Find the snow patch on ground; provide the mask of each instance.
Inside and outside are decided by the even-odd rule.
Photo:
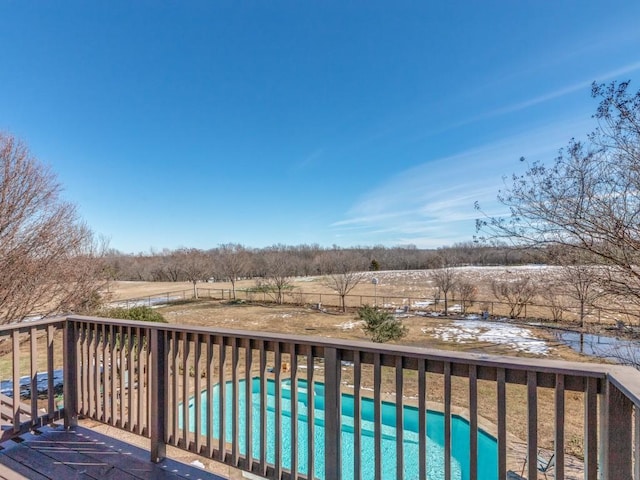
[[[342,330],[351,330],[362,325],[364,323],[361,321],[347,321],[337,325],[334,325]]]
[[[466,343],[483,342],[506,346],[520,352],[541,355],[549,355],[549,348],[546,341],[536,337],[531,330],[517,325],[480,321],[457,320],[448,325],[430,328],[426,327],[421,328],[423,333],[432,335],[440,340],[449,342]]]
[[[413,307],[427,307],[434,304],[434,302],[430,300],[427,300],[423,301],[417,301],[413,302]]]

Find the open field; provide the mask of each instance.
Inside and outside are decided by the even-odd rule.
[[[365,281],[361,282],[350,294],[381,298],[387,296],[392,297],[433,298],[435,287],[429,277],[429,270],[408,270],[406,271],[382,271],[365,273]],[[460,272],[464,280],[472,281],[478,288],[478,299],[487,299],[492,297],[490,284],[491,280],[507,280],[518,274],[535,275],[539,274],[542,270],[553,271],[555,267],[541,266],[523,266],[519,267],[460,267],[455,270]],[[194,286],[189,282],[151,282],[116,281],[110,282],[109,290],[114,300],[141,297],[161,293],[185,290],[192,291]],[[327,286],[325,278],[321,276],[295,277],[292,283],[295,288],[306,293],[323,293],[327,294],[336,293]],[[231,282],[201,282],[196,285],[204,289],[231,289]],[[236,281],[236,290],[254,287],[256,282],[252,279]],[[375,287],[370,280],[374,277],[378,279],[378,283]]]
[[[491,285],[493,281],[509,282],[529,276],[538,287],[539,293],[524,308],[518,317],[552,320],[558,313],[558,308],[553,308],[543,294],[549,290],[548,282],[561,275],[561,267],[537,265],[511,267],[457,267],[453,269],[460,280],[472,284],[475,288],[474,301],[466,304],[467,311],[478,313],[486,310],[494,317],[509,317],[509,306],[495,297]],[[364,272],[364,279],[346,296],[346,306],[355,308],[365,304],[382,306],[389,308],[409,308],[413,311],[441,312],[444,307],[443,299],[430,275],[434,271],[426,270]],[[185,298],[193,296],[193,284],[186,282],[144,282],[119,281],[110,283],[104,297],[111,301],[148,297],[167,293]],[[285,302],[311,305],[319,303],[334,311],[340,303],[339,296],[329,286],[326,277],[318,276],[292,278],[292,289],[285,292]],[[628,325],[640,325],[640,315],[626,314],[615,308],[611,300],[603,300],[599,308],[588,308],[584,323],[589,331],[597,331],[604,327],[612,326],[621,321]],[[219,298],[223,295],[228,299],[233,285],[228,282],[198,282],[197,289],[201,296]],[[575,328],[578,321],[578,311],[576,301],[558,294],[555,299],[556,305],[564,305],[561,322],[570,328]],[[269,296],[263,293],[245,293],[257,285],[254,279],[236,281],[237,297],[243,299],[270,301]],[[460,309],[460,302],[453,291],[449,296],[449,308],[453,310]],[[635,312],[635,307],[626,304],[624,309],[631,313]],[[373,277],[377,280],[377,286],[372,283]]]
[[[254,330],[362,340],[368,339],[357,322],[355,310],[351,309],[344,313],[337,308],[317,309],[318,295],[335,296],[323,277],[300,277],[293,281],[294,289],[305,293],[305,300],[299,305],[278,305],[269,301],[259,301],[235,304],[204,299],[196,303],[184,302],[159,308],[170,323]],[[452,317],[434,316],[413,306],[403,318],[409,334],[400,342],[407,345],[504,355],[512,355],[580,361],[594,361],[589,357],[580,355],[565,345],[557,342],[548,328],[540,328],[504,319],[498,324],[456,322]],[[350,294],[357,304],[387,301],[387,306],[398,308],[415,300],[433,298],[434,286],[428,278],[428,271],[390,271],[386,272],[367,272],[367,277],[378,278],[378,285],[374,287],[369,278],[358,285]],[[555,267],[535,266],[517,267],[462,267],[458,269],[464,279],[477,285],[479,299],[492,297],[490,284],[492,280],[507,280],[519,275],[538,275],[542,272],[553,273]],[[185,298],[191,298],[193,285],[187,282],[111,282],[110,295],[113,300],[137,298],[171,292],[184,292]],[[232,289],[229,282],[211,283],[197,283],[201,296],[206,297],[207,288],[213,292]],[[255,280],[237,281],[236,290],[254,287]],[[590,331],[600,331],[608,325],[604,322],[587,326]],[[548,324],[552,327],[577,328],[572,322]],[[530,308],[531,317],[535,318],[535,309]],[[388,298],[392,298],[396,301],[390,305]]]
[[[326,313],[310,307],[287,305],[263,304],[236,304],[212,300],[202,300],[161,307],[158,309],[170,323],[280,333],[318,336],[368,341],[354,311]],[[462,323],[454,318],[424,316],[415,314],[403,315],[403,323],[408,329],[408,335],[397,343],[405,345],[493,354],[589,361],[588,357],[581,356],[565,345],[557,343],[547,329],[508,323],[501,324],[507,328],[479,321],[478,339],[470,342],[452,342],[451,334],[464,329]],[[504,338],[498,338],[502,332]]]

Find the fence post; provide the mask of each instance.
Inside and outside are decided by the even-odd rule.
[[[66,319],[64,326],[63,347],[64,351],[63,368],[63,386],[64,408],[64,425],[65,429],[76,427],[78,423],[78,413],[77,396],[78,390],[77,365],[78,361],[77,356],[77,339],[73,323]]]
[[[149,359],[151,397],[149,406],[151,413],[150,434],[151,446],[150,450],[152,462],[156,463],[162,460],[166,455],[166,432],[168,403],[168,371],[166,357],[165,335],[156,328],[151,329],[150,361]]]
[[[330,479],[337,479],[341,478],[341,370],[341,365],[339,351],[335,348],[329,348],[324,348],[325,364],[325,412],[325,478]]]

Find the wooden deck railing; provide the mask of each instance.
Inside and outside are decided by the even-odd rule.
[[[18,381],[27,356],[32,380],[43,367],[51,379],[57,366],[54,355],[59,342],[64,372],[64,409],[57,411],[51,389],[26,416],[18,402],[12,402],[12,433],[63,417],[67,425],[74,425],[80,415],[151,438],[151,459],[163,458],[168,444],[267,478],[370,478],[411,478],[448,480],[455,478],[506,480],[509,470],[520,472],[526,458],[536,458],[541,448],[555,454],[554,479],[640,479],[640,372],[627,367],[481,355],[333,339],[70,316],[66,319],[0,328],[0,335],[12,344],[13,399],[19,399]],[[526,462],[525,478],[538,478],[537,461]],[[438,411],[439,432],[433,432],[428,409]],[[33,345],[33,338],[46,341],[45,356]],[[488,437],[495,449],[487,451],[484,442]],[[430,449],[437,444],[439,458],[433,457]],[[435,461],[442,466],[436,477],[433,471]],[[410,424],[409,415],[416,415],[417,426]],[[408,432],[414,443],[402,442]]]
[[[63,331],[67,322],[64,319],[0,326],[0,379],[2,379],[0,390],[0,426],[1,430],[0,441],[63,418],[61,414],[62,404],[56,405],[56,398],[62,398],[62,383],[57,379],[63,367]]]

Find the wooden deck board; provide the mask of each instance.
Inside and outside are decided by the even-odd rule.
[[[150,455],[148,451],[83,427],[78,427],[66,432],[62,427],[43,427],[36,433],[23,434],[17,441],[10,440],[0,444],[0,479],[61,479],[70,480],[78,478],[87,479],[123,479],[138,480],[155,479],[178,480],[190,479],[213,480],[225,480],[219,476],[190,465],[168,459],[156,464],[149,462]]]
[[[26,479],[33,480],[49,480],[49,477],[42,475],[28,467],[9,457],[5,457],[0,465],[0,479],[5,480],[22,480]]]
[[[39,452],[22,445],[20,445],[2,453],[17,462],[39,473],[40,472],[48,478],[56,478],[69,480],[79,478],[78,472],[69,466],[55,461],[50,457]]]
[[[21,445],[29,450],[29,455],[36,452],[52,459],[57,464],[67,465],[88,478],[102,479],[107,478],[121,478],[129,480],[135,480],[135,477],[116,467],[121,467],[121,465],[113,465],[108,461],[119,456],[117,452],[113,455],[107,454],[99,455],[100,451],[96,447],[97,442],[90,442],[60,441],[59,437],[52,441],[39,439],[42,435],[27,435]]]

